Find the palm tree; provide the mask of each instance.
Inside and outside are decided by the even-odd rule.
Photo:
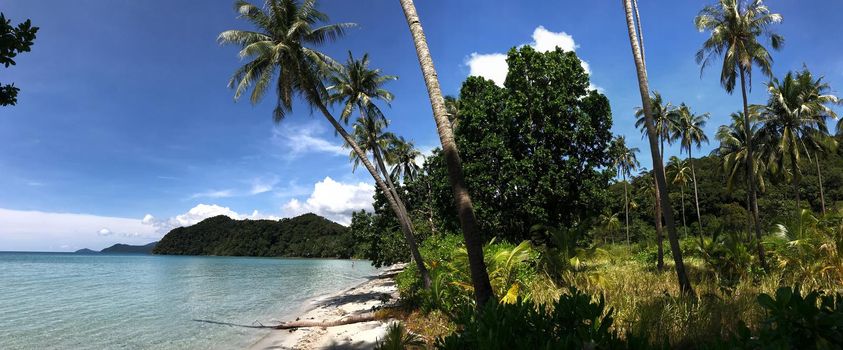
[[[720,125],[715,137],[721,143],[715,152],[723,161],[723,168],[727,176],[727,190],[731,191],[737,176],[741,170],[745,170],[746,159],[749,153],[748,149],[750,144],[758,150],[767,148],[764,143],[764,139],[758,137],[760,126],[758,110],[760,106],[750,106],[750,115],[747,119],[741,111],[731,114],[731,125]],[[754,167],[750,173],[761,192],[765,191],[766,183],[763,175],[766,171],[766,162],[762,161],[761,152],[754,152],[753,156],[757,158],[752,163]],[[752,213],[751,203],[749,190],[747,190],[747,213]],[[747,237],[751,237],[752,218],[750,218],[748,228]],[[753,139],[751,143],[747,141],[746,130],[749,130],[749,134]],[[744,124],[746,120],[750,121],[748,129]],[[763,246],[759,246],[759,250],[763,255]]]
[[[670,207],[664,168],[658,146],[658,132],[654,124],[653,111],[648,93],[649,89],[646,66],[644,66],[643,55],[640,48],[641,40],[637,39],[635,21],[633,17],[632,0],[624,0],[623,3],[626,16],[627,28],[638,79],[639,91],[641,96],[643,109],[645,117],[645,126],[648,132],[648,138],[657,186],[664,190],[659,193],[661,209],[668,228],[668,235],[680,289],[685,294],[694,294],[691,284],[686,272],[678,240],[672,211]]]
[[[820,165],[820,157],[826,154],[832,154],[836,152],[838,148],[838,141],[828,133],[823,133],[819,131],[815,131],[810,137],[810,142],[808,144],[809,151],[807,152],[810,162],[810,153],[814,153],[814,159],[816,166],[818,178],[818,182],[820,194],[821,208],[823,214],[826,214],[826,207],[824,193],[824,189],[822,173]]]
[[[724,57],[720,77],[720,83],[730,95],[734,90],[737,78],[739,77],[743,103],[743,116],[748,119],[750,114],[747,99],[747,80],[751,83],[753,66],[758,66],[764,76],[771,77],[772,56],[759,40],[761,36],[769,39],[773,49],[779,49],[785,41],[782,37],[770,31],[769,26],[781,22],[781,15],[770,12],[762,0],[756,0],[745,2],[741,0],[720,0],[714,5],[704,7],[695,19],[695,25],[699,31],[710,31],[711,35],[696,54],[696,62],[701,65],[701,72],[719,56]],[[751,136],[746,136],[748,142],[746,162],[745,166],[756,237],[759,243],[759,259],[763,269],[767,268],[763,248],[760,244],[761,236],[761,227],[757,203],[757,189],[751,169],[755,168]],[[745,118],[744,125],[749,127],[750,121]],[[748,135],[749,130],[744,131]]]
[[[671,143],[670,134],[674,126],[674,122],[671,118],[674,108],[670,102],[664,103],[660,93],[653,91],[652,96],[650,97],[653,119],[658,135],[660,158],[661,163],[664,164],[664,156],[665,142]],[[663,250],[663,230],[662,219],[663,215],[660,203],[660,188],[656,183],[655,199],[656,203],[655,218],[655,222],[657,238],[657,267],[660,271],[664,267]],[[642,107],[637,107],[635,110],[636,121],[635,126],[641,130],[642,138],[648,136],[646,125],[646,115]]]
[[[406,141],[403,137],[392,138],[389,144],[387,160],[393,167],[390,176],[396,179],[402,178],[404,182],[411,182],[415,180],[421,169],[416,161],[419,157],[423,157],[420,151],[416,149],[412,141]]]
[[[220,43],[241,46],[239,57],[249,61],[236,70],[229,83],[229,87],[235,89],[235,101],[251,88],[250,100],[254,105],[263,98],[272,85],[276,88],[276,106],[273,113],[275,122],[281,122],[292,109],[294,96],[301,96],[313,109],[318,109],[356,154],[384,193],[388,193],[389,189],[367,157],[364,151],[327,108],[328,93],[323,81],[330,68],[338,65],[333,59],[312,47],[341,38],[347,29],[355,25],[350,23],[321,24],[328,21],[328,16],[317,10],[315,0],[306,0],[300,3],[294,0],[268,0],[263,9],[244,0],[237,0],[234,7],[240,18],[247,20],[256,30],[230,30],[222,32],[217,39]],[[413,258],[420,267],[424,267],[410,227],[402,223],[401,227]],[[391,196],[386,196],[391,207],[399,217],[401,212],[399,205]],[[423,282],[429,286],[429,278]],[[271,81],[277,76],[276,83]]]
[[[703,229],[702,229],[697,182],[692,154],[692,148],[700,148],[702,143],[708,143],[708,138],[703,129],[709,117],[708,113],[697,115],[693,114],[688,106],[683,103],[674,113],[675,127],[671,134],[671,138],[675,140],[680,140],[680,146],[682,150],[687,150],[688,154],[688,162],[690,166],[693,184],[694,184],[694,195],[698,222],[701,238]]]
[[[829,85],[823,82],[821,78],[814,79],[810,71],[804,69],[798,73],[788,72],[782,81],[775,78],[768,84],[769,100],[762,115],[764,119],[764,131],[774,138],[775,145],[771,168],[775,172],[782,172],[789,162],[791,180],[796,201],[796,216],[801,219],[800,194],[799,189],[802,170],[800,164],[803,154],[810,158],[809,149],[819,149],[818,144],[822,135],[829,135],[825,120],[830,117],[836,119],[836,113],[827,105],[839,103],[837,97],[828,93]]]
[[[453,130],[456,130],[459,124],[459,117],[461,105],[461,101],[456,97],[449,95],[444,97],[445,102],[445,106],[450,123]]]
[[[615,234],[620,228],[620,223],[617,216],[617,213],[612,213],[608,211],[604,211],[598,218],[598,226],[600,231],[602,231],[604,244],[607,242],[605,240],[606,236],[610,236],[613,244],[614,244]]]
[[[354,126],[354,135],[355,139],[364,151],[371,152],[384,179],[388,188],[384,195],[392,198],[397,204],[398,210],[396,217],[402,225],[408,228],[407,239],[416,242],[414,227],[407,210],[385,165],[383,151],[396,136],[391,133],[382,132],[388,122],[379,107],[373,102],[377,99],[390,103],[395,96],[382,87],[387,81],[398,79],[394,76],[382,75],[379,69],[369,69],[368,53],[358,60],[349,51],[347,62],[343,65],[336,65],[332,67],[328,81],[331,85],[327,87],[329,102],[344,106],[339,119],[347,123],[351,114],[356,108],[360,115]],[[429,281],[429,274],[422,261],[417,263],[423,281]],[[354,169],[362,159],[353,150],[350,155],[354,161]],[[426,283],[425,287],[430,286]]]
[[[629,214],[629,207],[628,184],[626,177],[631,174],[631,171],[636,170],[639,165],[636,154],[639,152],[639,148],[627,148],[625,138],[625,136],[616,136],[610,147],[610,153],[613,165],[617,169],[618,173],[622,176],[624,185],[624,203],[627,245],[630,245]]]
[[[671,156],[668,162],[666,170],[668,173],[673,175],[672,183],[680,186],[681,200],[682,203],[681,208],[684,232],[686,236],[688,235],[687,228],[685,210],[685,201],[684,188],[686,187],[689,180],[689,168],[686,164],[687,162],[682,160],[676,156]],[[700,233],[700,237],[702,237],[702,233]]]
[[[461,161],[454,138],[437,75],[424,33],[413,0],[399,0],[401,5],[411,33],[419,62],[429,95],[434,118],[442,147],[442,151],[446,164],[457,210],[465,242],[476,303],[478,307],[482,307],[486,302],[494,297],[484,259],[482,247],[483,241],[474,211],[473,206],[464,178]]]

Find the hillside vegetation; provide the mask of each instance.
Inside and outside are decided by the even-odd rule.
[[[286,218],[278,221],[268,220],[235,220],[222,215],[209,218],[189,227],[180,227],[173,230],[163,237],[154,250],[153,254],[174,255],[257,256],[268,257],[287,257],[348,258],[353,255],[348,228],[314,214],[305,214],[294,218]]]

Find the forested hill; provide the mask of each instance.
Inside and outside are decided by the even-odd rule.
[[[192,226],[176,228],[164,236],[153,251],[154,254],[177,255],[257,256],[274,257],[324,257],[347,258],[352,257],[352,244],[348,228],[317,215],[308,213],[294,218],[286,218],[278,221],[268,220],[235,220],[222,215],[206,219]]]

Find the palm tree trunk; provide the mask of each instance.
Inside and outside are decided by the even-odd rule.
[[[409,29],[412,35],[419,62],[429,95],[434,117],[449,175],[449,181],[452,187],[455,202],[465,242],[477,307],[481,307],[488,301],[494,297],[484,259],[482,247],[483,243],[479,226],[473,209],[473,205],[465,183],[461,161],[447,114],[437,75],[422,27],[413,0],[399,0],[406,18]]]
[[[822,213],[825,214],[826,212],[826,207],[825,203],[823,183],[821,169],[819,159],[820,155],[818,151],[815,155],[817,168],[819,188],[820,192],[820,196]]]
[[[629,218],[629,210],[628,189],[628,185],[626,181],[625,175],[625,171],[623,171],[624,191],[625,213],[626,232],[627,242],[628,247],[630,244],[630,239]]]
[[[765,252],[761,240],[761,225],[757,202],[757,189],[755,181],[753,147],[753,135],[751,135],[750,123],[746,89],[744,68],[739,68],[744,114],[744,129],[747,146],[746,169],[748,187],[750,203],[752,210],[751,214],[753,219],[755,231],[755,235],[760,264],[764,270],[767,270],[767,265],[765,257]]]
[[[662,207],[659,188],[657,180],[654,175],[654,192],[655,196],[654,207],[654,218],[657,236],[657,268],[660,272],[664,267],[663,250],[663,240],[662,211]]]
[[[391,207],[398,217],[400,225],[412,257],[422,277],[425,288],[429,288],[431,283],[430,275],[419,252],[416,240],[413,232],[412,223],[399,219],[403,216],[401,208],[395,199],[390,195],[390,191],[385,182],[382,180],[377,171],[368,159],[365,153],[348,133],[338,122],[328,110],[323,103],[317,101],[315,104],[329,122],[358,156],[363,164],[373,177],[377,185],[384,193]],[[314,92],[313,96],[320,96]]]
[[[694,184],[694,192],[696,208],[697,215],[700,233],[700,238],[702,243],[703,232],[699,202],[698,193],[697,180],[695,174],[695,169],[693,161],[692,152],[689,144],[688,151],[689,156],[688,160],[691,168],[692,174],[692,180]]]
[[[637,0],[632,0],[635,16],[635,22],[637,25],[637,31],[638,41],[640,48],[642,65],[646,70],[646,60],[644,44],[643,32],[640,15],[638,7],[638,3]]]
[[[794,152],[791,152],[792,181],[792,185],[796,201],[795,204],[796,218],[800,228],[802,231],[801,208],[801,197],[799,189],[800,183],[799,175],[798,170],[799,172],[796,156]]]
[[[687,228],[685,211],[685,207],[684,184],[680,187],[681,196],[682,214],[683,227],[686,238],[688,235]]]
[[[654,171],[657,183],[662,188],[667,189],[664,169],[659,152],[657,142],[657,136],[652,117],[652,107],[650,102],[646,68],[644,67],[638,40],[636,40],[635,28],[632,13],[631,0],[623,0],[629,37],[637,73],[639,89],[645,114],[645,121],[651,153],[654,165]],[[690,295],[694,294],[693,288],[687,275],[678,240],[672,212],[671,210],[662,210],[668,229],[668,234],[680,289],[684,293]],[[669,202],[667,190],[660,192],[661,204],[666,209]]]

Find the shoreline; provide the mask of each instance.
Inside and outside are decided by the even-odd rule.
[[[398,299],[398,292],[394,279],[395,275],[403,269],[406,264],[397,264],[386,268],[376,275],[369,276],[367,280],[356,285],[336,292],[318,295],[310,298],[297,310],[292,314],[297,316],[289,321],[296,320],[332,321],[349,316],[362,314],[389,304],[395,303]],[[291,349],[300,350],[341,348],[370,349],[385,335],[387,326],[392,320],[387,319],[364,322],[326,328],[318,327],[309,327],[290,330],[273,330],[254,342],[248,349],[253,350],[272,350]]]

